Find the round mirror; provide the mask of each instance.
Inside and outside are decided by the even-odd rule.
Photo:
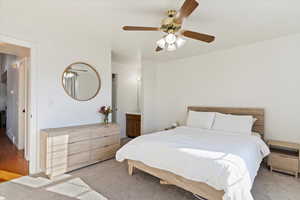
[[[76,62],[78,63],[74,63],[67,67],[63,74],[62,79],[62,83],[65,90],[68,95],[74,99],[80,101],[87,101],[93,98],[99,93],[101,86],[101,82],[100,77],[97,71],[90,65],[86,63],[80,62]]]

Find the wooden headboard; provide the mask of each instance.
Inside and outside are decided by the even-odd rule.
[[[193,106],[189,106],[188,109],[188,111],[208,112],[217,112],[226,114],[241,115],[250,115],[256,118],[257,120],[254,125],[252,129],[255,132],[257,132],[261,134],[263,139],[264,133],[264,126],[265,128],[264,121],[264,114],[265,116],[264,109],[262,108],[242,108],[222,107],[205,107]]]

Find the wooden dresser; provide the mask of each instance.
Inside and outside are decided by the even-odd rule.
[[[133,138],[137,137],[141,135],[141,114],[137,113],[126,113],[126,133],[127,137],[132,138]]]
[[[47,129],[41,131],[41,169],[51,178],[82,167],[102,161],[113,158],[120,145],[120,130],[118,124],[110,124],[106,125],[100,124],[91,124],[93,125],[88,125],[68,127],[63,128]]]

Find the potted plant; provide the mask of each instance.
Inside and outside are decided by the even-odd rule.
[[[99,109],[98,113],[99,111],[99,113],[104,115],[104,120],[103,120],[105,125],[107,125],[109,121],[109,114],[112,113],[112,110],[110,106],[106,107],[107,106],[103,106]]]

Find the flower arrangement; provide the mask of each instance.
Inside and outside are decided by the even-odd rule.
[[[110,113],[112,113],[112,110],[110,106],[106,107],[107,106],[103,106],[98,110],[98,114],[99,113],[104,115],[104,124],[108,124],[108,118]]]

